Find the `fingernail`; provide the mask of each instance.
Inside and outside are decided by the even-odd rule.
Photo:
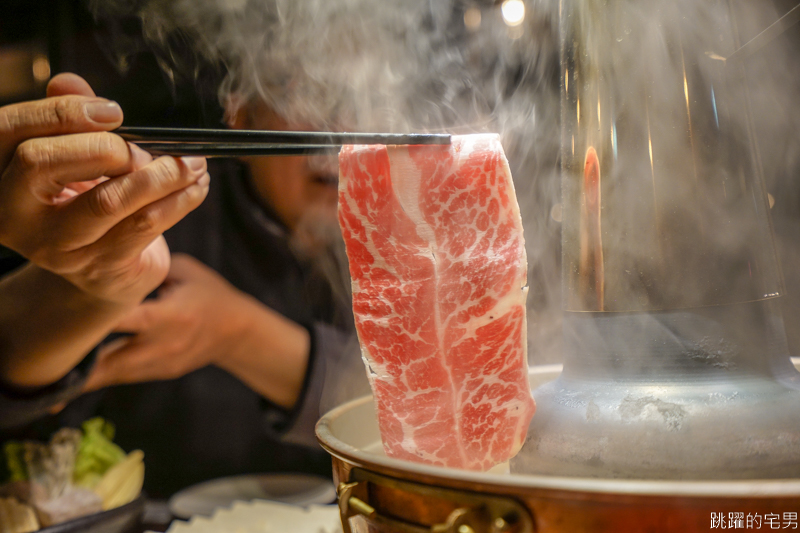
[[[182,161],[192,170],[197,171],[204,170],[206,167],[206,159],[203,157],[182,157]]]
[[[116,102],[103,99],[98,99],[85,103],[85,109],[88,117],[97,123],[108,124],[120,122],[123,120],[123,114],[121,108]]]

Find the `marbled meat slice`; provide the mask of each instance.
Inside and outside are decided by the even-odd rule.
[[[527,265],[519,210],[508,165],[497,135],[454,136],[450,146],[344,146],[340,152],[339,218],[349,257],[356,325],[375,399],[383,446],[388,456],[443,466],[483,470],[510,459],[521,447],[535,409],[527,377],[525,308]]]

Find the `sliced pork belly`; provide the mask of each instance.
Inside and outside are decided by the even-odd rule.
[[[450,146],[344,146],[340,152],[339,217],[349,259],[357,330],[374,395],[384,449],[388,456],[449,467],[484,470],[511,458],[520,449],[535,408],[527,377],[525,304],[527,267],[521,220],[509,169],[497,135],[454,136]]]

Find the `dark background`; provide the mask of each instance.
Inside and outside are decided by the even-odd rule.
[[[219,127],[222,114],[218,104],[214,85],[216,73],[210,73],[201,80],[186,78],[170,81],[159,66],[155,55],[147,49],[142,41],[139,20],[131,18],[113,23],[96,22],[83,0],[4,0],[0,17],[0,86],[4,85],[13,77],[29,81],[13,85],[27,85],[26,90],[10,94],[0,90],[0,105],[43,96],[46,82],[37,82],[19,68],[4,68],[3,57],[9,54],[22,55],[26,52],[47,57],[52,75],[62,72],[76,72],[88,81],[98,95],[118,101],[123,109],[127,125]],[[123,48],[127,49],[127,58],[116,52]]]

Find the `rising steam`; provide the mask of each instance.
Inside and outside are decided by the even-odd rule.
[[[174,77],[191,76],[203,64],[221,66],[226,75],[219,88],[219,101],[229,109],[257,98],[267,103],[288,119],[311,123],[321,129],[400,132],[441,131],[460,133],[493,131],[501,133],[510,163],[523,218],[529,265],[529,353],[532,364],[557,360],[561,311],[560,220],[561,183],[558,169],[560,137],[559,96],[560,77],[558,27],[560,2],[553,0],[526,1],[523,21],[510,27],[496,2],[473,0],[302,0],[141,0],[137,2],[94,0],[94,10],[100,18],[138,17],[164,68]],[[722,4],[682,0],[663,3],[657,18],[643,17],[638,23],[648,49],[633,48],[629,61],[615,65],[613,84],[619,85],[648,69],[649,90],[659,91],[674,81],[649,70],[647,54],[669,47],[660,40],[663,28],[680,26],[684,49],[698,51],[710,41],[708,32],[722,24],[734,24],[744,40],[778,16],[762,5],[730,20],[720,20],[717,14],[729,11]],[[759,79],[751,83],[754,129],[774,136],[764,153],[794,169],[798,167],[797,143],[789,143],[769,123],[797,135],[797,106],[788,94],[797,94],[797,77],[760,63],[754,69]],[[593,16],[604,17],[615,9],[637,9],[635,1],[610,2]],[[668,128],[665,121],[660,127],[661,153],[672,154]],[[615,243],[636,253],[638,242]],[[785,53],[772,64],[787,63]],[[626,117],[644,123],[646,116]],[[614,235],[603,246],[615,246]]]
[[[255,99],[265,101],[287,119],[312,124],[321,129],[400,132],[445,131],[456,133],[501,132],[523,214],[530,271],[529,317],[532,361],[554,360],[553,345],[559,338],[559,225],[550,215],[560,196],[557,166],[559,136],[557,7],[549,1],[530,2],[521,25],[511,27],[504,22],[501,10],[491,3],[414,0],[379,2],[372,0],[329,1],[325,0],[147,0],[136,3],[104,0],[92,3],[96,16],[106,20],[133,15],[140,18],[145,35],[171,78],[192,76],[204,65],[221,65],[226,74],[219,88],[219,101],[228,109]]]

